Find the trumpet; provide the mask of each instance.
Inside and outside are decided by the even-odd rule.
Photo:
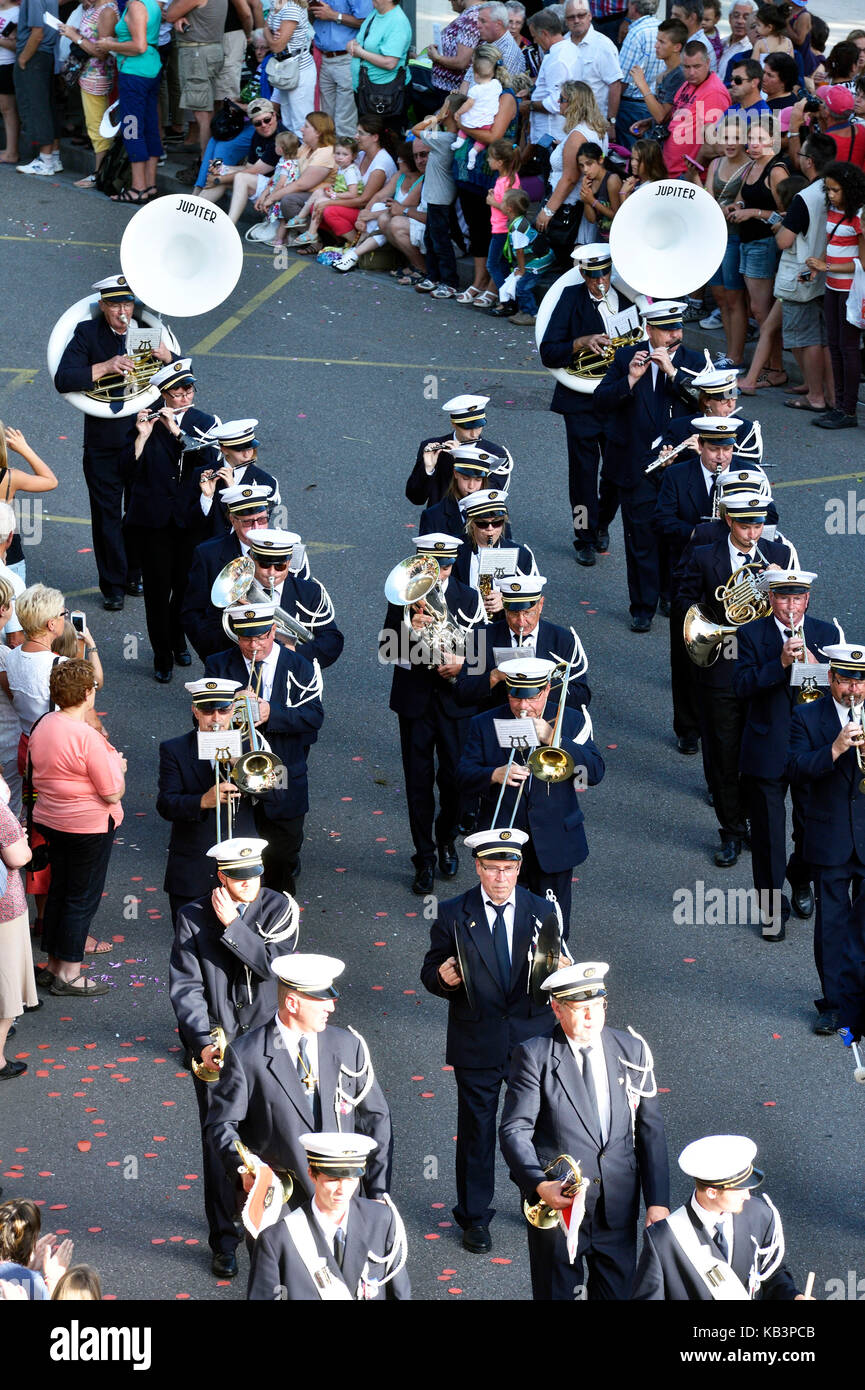
[[[559,1164],[564,1164],[569,1173],[563,1180],[562,1197],[577,1197],[584,1182],[582,1175],[580,1162],[566,1154],[560,1154],[544,1170],[545,1176],[551,1178]],[[560,1212],[541,1200],[531,1205],[526,1198],[523,1204],[523,1213],[526,1219],[533,1227],[543,1230],[551,1229],[558,1224]]]
[[[859,736],[854,747],[859,771],[865,773],[865,754],[863,754],[863,742],[865,742],[865,705],[861,704],[857,706],[852,697],[849,702],[849,721],[857,725],[859,729]],[[858,788],[861,793],[865,793],[865,776],[858,782]]]
[[[737,627],[766,616],[772,611],[768,600],[766,584],[762,577],[768,563],[757,546],[756,551],[759,561],[746,563],[733,573],[723,585],[719,585],[715,591],[715,598],[723,605],[728,623]]]
[[[813,676],[805,676],[796,698],[796,704],[810,703],[822,698],[822,692]],[[800,623],[793,631],[793,638],[802,643],[802,654],[796,658],[797,662],[807,663],[807,651],[804,634],[804,626]]]
[[[221,1074],[221,1067],[211,1067],[192,1058],[191,1063],[192,1070],[196,1078],[207,1084],[213,1084],[218,1080]],[[217,1025],[211,1030],[210,1035],[214,1045],[219,1054],[220,1062],[224,1059],[228,1044],[224,1030]]]

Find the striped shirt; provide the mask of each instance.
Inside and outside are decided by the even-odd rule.
[[[827,219],[827,229],[828,239],[826,253],[827,271],[826,288],[847,293],[851,288],[853,276],[852,272],[833,272],[833,265],[857,260],[858,254],[858,242],[863,229],[858,215],[851,216],[841,211],[829,208]]]
[[[625,80],[623,94],[626,99],[643,101],[641,92],[630,79],[630,69],[637,64],[641,67],[650,90],[654,90],[657,80],[666,69],[665,62],[656,56],[655,43],[658,32],[659,21],[648,14],[631,24],[620,51],[619,61]]]

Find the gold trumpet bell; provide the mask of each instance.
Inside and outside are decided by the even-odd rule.
[[[561,1163],[567,1171],[563,1176],[562,1197],[577,1196],[583,1183],[580,1162],[569,1155],[563,1153],[553,1160],[544,1170],[547,1180],[555,1177],[555,1171]],[[532,1205],[524,1199],[523,1212],[526,1220],[534,1227],[541,1230],[551,1229],[559,1225],[559,1211],[541,1200]]]
[[[221,1068],[210,1067],[192,1058],[191,1067],[196,1078],[208,1084],[214,1083],[221,1077]],[[224,1030],[218,1026],[211,1031],[210,1036],[214,1045],[220,1054],[220,1058],[224,1059],[228,1044]]]
[[[798,704],[805,704],[814,702],[822,698],[822,692],[815,682],[812,678],[808,678],[798,692],[795,703]]]
[[[737,626],[726,626],[717,624],[703,612],[699,605],[694,604],[688,610],[685,616],[683,627],[683,638],[688,656],[695,665],[706,668],[712,665],[718,659],[724,639],[737,633]]]
[[[537,780],[551,784],[561,782],[573,776],[574,770],[574,760],[568,752],[559,747],[538,747],[528,755],[527,764],[533,775]]]

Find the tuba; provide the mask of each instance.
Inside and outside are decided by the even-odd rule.
[[[192,1057],[191,1062],[191,1068],[197,1079],[208,1084],[216,1083],[221,1074],[221,1067],[210,1067]],[[220,1059],[224,1059],[228,1044],[224,1030],[217,1025],[211,1031],[210,1036],[220,1055]]]
[[[237,644],[237,637],[230,628],[227,613],[229,607],[242,602],[270,602],[274,598],[255,579],[255,565],[251,558],[240,556],[227,563],[215,578],[211,587],[210,600],[215,607],[224,609],[222,623],[223,629],[232,643]],[[282,636],[294,642],[311,642],[314,635],[281,607],[277,605],[273,614],[278,636]]]
[[[562,1197],[576,1197],[583,1184],[580,1162],[566,1154],[560,1154],[544,1170],[545,1176],[551,1178],[559,1164],[564,1164],[569,1173],[563,1180]],[[533,1204],[524,1199],[523,1212],[526,1220],[535,1228],[545,1230],[554,1228],[559,1222],[559,1212],[541,1200]]]
[[[90,391],[63,393],[73,406],[85,413],[106,418],[131,415],[155,402],[161,395],[149,380],[164,364],[151,353],[161,340],[178,356],[181,348],[170,328],[158,316],[167,311],[180,318],[201,315],[217,307],[233,292],[241,273],[243,260],[242,244],[236,228],[227,215],[216,206],[184,194],[165,196],[140,208],[128,222],[120,246],[120,264],[132,291],[145,307],[137,310],[150,332],[142,331],[142,343],[137,350],[129,343],[135,367],[126,378],[101,378]],[[56,323],[48,341],[47,362],[52,378],[80,320],[97,315],[99,295],[92,295],[73,304]]]

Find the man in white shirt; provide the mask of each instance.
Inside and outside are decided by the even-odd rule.
[[[565,22],[570,32],[570,40],[581,60],[576,79],[585,82],[592,90],[599,107],[611,125],[615,124],[622,92],[623,73],[619,61],[618,51],[613,41],[593,27],[589,0],[568,0],[565,9]]]
[[[729,65],[734,58],[749,55],[752,49],[751,41],[748,35],[748,20],[757,8],[755,0],[736,0],[730,10],[728,17],[731,32],[730,37],[723,46],[717,69],[722,81],[728,82],[731,69]]]
[[[577,79],[581,60],[575,47],[565,35],[562,21],[552,8],[547,8],[530,17],[529,26],[532,39],[544,53],[531,99],[520,101],[520,113],[530,113],[530,141],[535,144],[544,136],[550,136],[554,144],[560,142],[565,136],[564,119],[560,112],[560,90],[563,82]]]

